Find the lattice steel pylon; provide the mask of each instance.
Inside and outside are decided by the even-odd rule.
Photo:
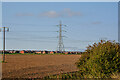
[[[63,25],[61,21],[60,21],[59,25],[56,25],[59,27],[59,31],[56,32],[59,32],[59,38],[58,36],[59,39],[57,49],[57,51],[62,52],[66,51],[65,50],[63,42],[63,37],[66,37],[62,35],[62,32],[67,32],[64,30],[62,30],[62,26],[66,26],[67,25]]]

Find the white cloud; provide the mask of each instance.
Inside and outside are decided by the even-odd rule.
[[[55,11],[49,11],[47,12],[40,13],[40,16],[49,17],[53,18],[61,16]]]
[[[64,8],[63,10],[58,12],[54,11],[54,10],[41,13],[40,12],[40,16],[48,17],[52,18],[59,17],[68,17],[79,16],[83,15],[79,12],[72,11],[70,8]]]

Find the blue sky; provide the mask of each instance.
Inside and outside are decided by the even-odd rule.
[[[58,34],[59,33],[55,32],[59,30],[59,28],[55,26],[58,25],[60,20],[61,20],[63,24],[67,25],[67,27],[63,27],[63,29],[67,31],[62,34],[68,38],[64,38],[64,45],[66,48],[66,50],[79,50],[79,51],[83,50],[90,44],[97,42],[101,39],[114,40],[118,41],[118,3],[116,2],[57,2],[47,2],[45,3],[41,2],[35,3],[37,2],[26,2],[22,3],[18,2],[3,2],[2,5],[2,25],[10,28],[10,32],[6,32],[6,49],[20,49],[20,50],[24,49],[28,49],[47,50],[55,50],[57,49],[58,41],[58,37],[57,39]]]

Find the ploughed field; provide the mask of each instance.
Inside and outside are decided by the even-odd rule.
[[[40,78],[50,75],[58,74],[63,73],[78,71],[77,67],[76,67],[75,63],[80,57],[80,55],[23,55],[18,54],[14,55],[6,55],[6,62],[8,63],[2,63],[2,77],[5,78]]]

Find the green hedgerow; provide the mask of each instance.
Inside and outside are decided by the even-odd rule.
[[[86,51],[85,52],[79,60],[80,61],[76,62],[78,69],[79,67],[81,77],[86,78],[109,78],[112,73],[117,73],[115,72],[119,73],[120,71],[120,44],[119,44],[114,41],[106,41],[100,40],[102,41],[98,43],[94,43],[92,46],[88,46]]]

